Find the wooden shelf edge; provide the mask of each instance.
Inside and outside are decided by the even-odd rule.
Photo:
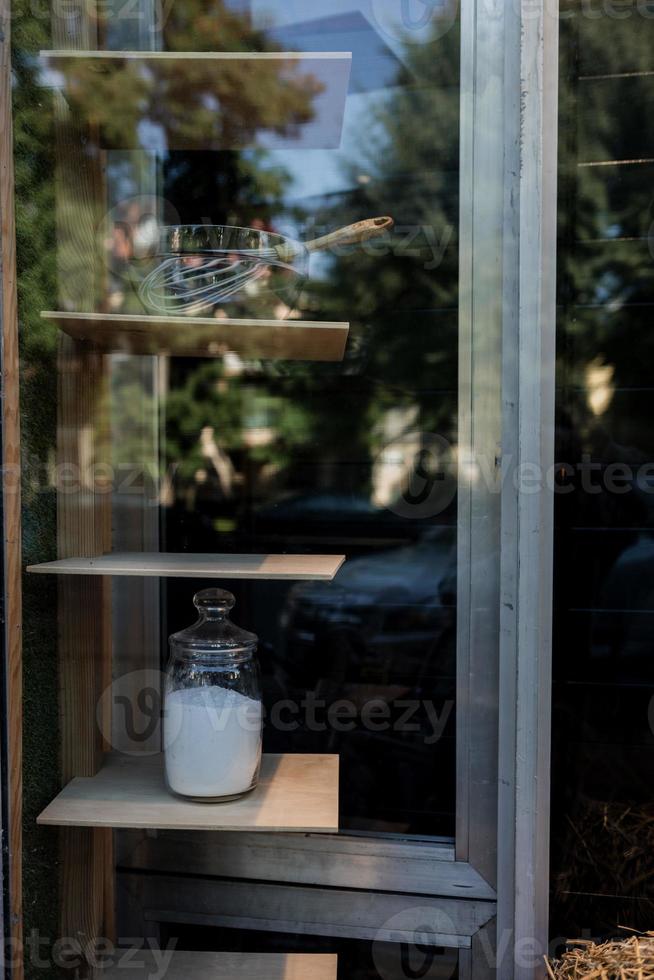
[[[41,49],[40,57],[46,59],[150,60],[196,60],[255,61],[296,60],[300,61],[313,60],[352,60],[354,54],[350,51],[312,52],[288,51],[256,52],[196,52],[119,50]]]
[[[142,314],[111,314],[58,311],[42,311],[40,316],[74,339],[88,343],[101,352],[150,356],[158,354],[181,357],[218,357],[230,351],[248,358],[339,362],[343,360],[350,328],[347,322],[287,320],[239,319],[220,319],[209,317],[162,316]]]
[[[127,577],[162,577],[266,580],[331,581],[346,560],[345,555],[293,555],[277,554],[257,555],[146,553],[114,553],[90,558],[76,557],[28,566],[26,571],[35,574],[84,575]]]
[[[152,951],[143,951],[134,956],[134,950],[122,951],[118,950],[112,958],[113,965],[101,973],[105,980],[146,980],[150,976],[161,976],[161,968],[167,964],[165,975],[166,980],[320,980],[336,980],[338,960],[336,955],[304,954],[272,954],[156,951],[156,957]]]
[[[198,803],[175,797],[165,788],[162,756],[137,757],[110,755],[96,776],[74,778],[37,818],[37,824],[44,826],[133,829],[277,832],[288,833],[330,833],[338,830],[339,777],[339,757],[335,755],[263,755],[259,785],[249,794],[236,801],[221,803]]]

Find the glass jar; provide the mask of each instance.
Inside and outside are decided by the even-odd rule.
[[[229,613],[235,603],[233,594],[219,589],[207,589],[196,594],[193,601],[200,615],[196,623],[170,637],[170,659],[167,667],[164,697],[164,750],[166,779],[169,790],[176,795],[203,802],[234,799],[252,790],[257,784],[261,759],[262,729],[262,703],[259,667],[255,655],[258,638],[229,621]]]

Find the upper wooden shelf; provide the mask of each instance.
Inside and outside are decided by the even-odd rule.
[[[29,566],[26,571],[39,574],[199,578],[289,580],[332,580],[345,560],[344,555],[300,555],[278,554],[261,555],[166,553],[114,553],[90,558],[75,557]]]
[[[346,51],[323,52],[281,51],[249,52],[245,51],[225,52],[205,51],[193,52],[124,50],[64,49],[49,50],[45,49],[40,51],[40,57],[46,59],[86,60],[93,59],[110,61],[121,60],[152,61],[255,61],[318,61],[322,60],[333,61],[352,61],[352,52]]]
[[[133,829],[282,832],[332,832],[338,830],[339,757],[335,755],[285,755],[263,755],[259,786],[249,794],[235,801],[222,803],[198,803],[173,796],[165,786],[161,756],[108,756],[106,764],[96,776],[74,778],[37,819],[40,825]]]
[[[337,956],[328,955],[215,953],[211,952],[173,952],[164,980],[337,980]],[[163,950],[159,952],[156,960],[151,952],[143,952],[133,959],[130,952],[129,963],[121,964],[121,953],[119,949],[114,958],[114,966],[101,972],[105,980],[146,980],[151,976],[161,976]]]
[[[166,354],[178,357],[215,357],[230,351],[246,358],[279,359],[311,361],[341,361],[344,356],[349,330],[349,323],[290,320],[225,319],[202,317],[161,316],[43,311],[41,316],[75,339],[89,343],[96,349],[109,353],[122,352],[135,355],[149,355]]]

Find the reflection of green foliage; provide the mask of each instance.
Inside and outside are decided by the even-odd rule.
[[[163,29],[163,49],[174,51],[241,51],[245,52],[270,50],[270,43],[264,32],[254,30],[241,13],[229,9],[222,0],[184,0],[184,3],[173,3],[168,5],[168,10]]]
[[[171,138],[169,143],[201,149],[210,146],[230,148],[248,145],[259,128],[283,133],[313,118],[313,98],[322,91],[322,85],[296,61],[240,59],[220,62],[210,59],[187,59],[182,70],[178,62],[162,60],[139,62],[117,59],[110,62],[74,59],[57,65],[66,76],[66,98],[78,117],[99,129],[108,145],[119,147],[138,145],[137,129],[142,119],[161,126]],[[172,52],[274,52],[280,48],[270,43],[264,34],[250,28],[243,17],[225,8],[224,3],[194,0],[171,6],[164,26],[164,50]]]
[[[592,417],[587,405],[586,371],[594,365],[608,365],[611,386],[621,388],[643,384],[643,367],[654,359],[654,336],[651,329],[653,191],[654,167],[646,163],[611,165],[610,161],[650,157],[651,140],[643,113],[651,98],[651,24],[633,7],[625,8],[625,18],[589,17],[571,0],[563,4],[561,43],[558,289],[559,303],[558,383],[568,386],[560,424],[589,451],[603,453],[612,442],[619,442],[628,431],[630,443],[639,439],[632,398],[614,398],[610,405],[610,436],[603,416]],[[580,451],[561,445],[559,452]]]
[[[562,0],[559,140],[557,438],[557,460],[576,465],[584,452],[598,465],[651,459],[651,365],[654,358],[652,321],[654,168],[649,110],[652,92],[652,3],[581,4],[579,0]],[[651,813],[637,826],[642,801],[651,800],[651,782],[640,732],[626,715],[631,702],[620,685],[647,685],[645,660],[628,640],[636,618],[644,640],[650,618],[619,610],[640,609],[635,575],[627,571],[631,528],[652,527],[652,512],[646,494],[626,484],[626,496],[600,490],[601,478],[596,473],[590,493],[582,489],[557,499],[555,651],[558,655],[554,769],[553,880],[553,936],[561,928],[569,936],[589,927],[596,934],[614,935],[616,926],[649,930],[652,912]],[[611,691],[611,718],[602,731],[600,752],[588,751],[598,719],[596,690],[570,686],[570,679],[600,681]],[[594,416],[589,406],[588,369],[605,374],[605,403]],[[582,615],[570,605],[610,608],[614,615],[591,608]],[[643,589],[652,575],[641,560]],[[588,601],[572,601],[571,596],[587,595]],[[602,768],[609,776],[603,782],[597,775]],[[620,590],[610,587],[622,575]],[[602,649],[612,652],[603,662]]]
[[[178,63],[159,60],[142,63],[117,59],[99,66],[94,60],[71,59],[58,65],[66,75],[66,98],[78,117],[99,130],[105,144],[119,148],[139,144],[138,127],[143,120],[160,125],[168,135],[171,145],[234,147],[248,145],[257,129],[272,130],[281,133],[312,118],[312,99],[321,89],[313,77],[296,69],[295,63],[286,63],[281,71],[279,62],[238,60],[219,63],[209,59],[187,60],[182,71]]]
[[[344,214],[342,206],[324,218],[333,222],[391,213],[397,223],[390,247],[368,255],[368,249],[355,249],[335,262],[331,277],[316,287],[326,318],[347,314],[355,334],[370,330],[368,375],[377,383],[368,416],[361,420],[366,427],[387,408],[404,403],[420,405],[420,427],[427,431],[450,431],[456,402],[433,395],[435,389],[455,391],[457,372],[457,315],[458,263],[456,229],[458,225],[458,31],[452,30],[436,45],[412,45],[403,86],[378,105],[371,132],[384,134],[382,143],[372,147],[363,170],[366,180]],[[352,177],[362,170],[359,164]]]
[[[362,347],[363,377],[341,378],[345,399],[316,398],[316,390],[325,385],[319,365],[303,366],[304,381],[297,380],[288,397],[303,405],[312,423],[303,423],[308,440],[336,459],[343,454],[343,435],[346,431],[349,450],[371,458],[378,452],[379,427],[387,410],[403,406],[420,408],[413,425],[422,430],[451,434],[456,410],[458,261],[456,243],[458,216],[458,32],[452,29],[437,45],[411,45],[407,66],[395,89],[378,100],[369,132],[364,133],[356,166],[351,166],[351,183],[356,184],[358,175],[365,176],[359,190],[314,216],[320,227],[336,226],[371,216],[392,214],[397,230],[387,240],[334,257],[324,277],[310,283],[308,299],[323,319],[349,320],[351,357],[356,346]],[[356,386],[355,413],[347,392]]]
[[[222,368],[218,363],[209,361],[192,371],[181,384],[174,387],[168,397],[166,405],[166,453],[169,461],[179,464],[178,479],[192,479],[197,469],[207,465],[202,453],[199,439],[202,428],[209,427],[214,429],[218,443],[224,450],[239,448],[238,434],[241,430],[242,406],[243,400],[242,393],[222,379]]]
[[[279,370],[272,365],[251,382],[278,401],[275,444],[249,451],[251,460],[278,464],[288,488],[301,487],[304,477],[294,472],[306,456],[318,455],[325,467],[352,459],[352,488],[365,493],[360,462],[367,461],[368,471],[384,436],[382,423],[388,410],[408,407],[415,427],[452,437],[456,414],[458,261],[457,256],[458,194],[459,36],[455,28],[434,44],[410,45],[397,87],[378,94],[373,103],[372,116],[350,168],[351,184],[360,188],[312,214],[293,212],[305,222],[306,236],[368,217],[391,213],[399,230],[377,248],[351,249],[320,263],[320,275],[307,285],[302,299],[303,317],[350,322],[350,350],[343,365],[289,363]],[[179,363],[173,374],[176,399],[167,406],[170,460],[190,460],[188,441],[199,436],[190,420],[198,410],[189,400],[202,394],[188,382],[187,369]],[[273,220],[284,213],[280,200],[262,194],[257,203],[256,187],[260,172],[244,184],[245,197],[232,196],[232,213]],[[175,154],[175,163],[193,197],[195,155]],[[238,448],[245,423],[245,405],[231,416],[233,427],[222,447]],[[233,176],[242,165],[243,155],[227,154],[213,162],[225,165],[231,190],[239,190]],[[244,378],[225,380],[219,399],[238,403]],[[204,379],[217,376],[218,367],[193,368]],[[186,450],[179,437],[181,416],[186,427]],[[343,480],[343,467],[331,468],[335,480]]]
[[[35,17],[31,9],[25,15],[16,11],[12,23],[14,87],[13,92],[16,196],[16,221],[21,369],[21,425],[23,465],[23,564],[51,559],[55,553],[56,506],[53,493],[47,490],[36,460],[43,464],[52,454],[55,441],[56,369],[55,358],[56,332],[40,318],[40,310],[51,308],[56,291],[54,200],[52,176],[52,149],[54,138],[48,94],[38,87],[34,62],[29,56],[48,44],[48,17]],[[37,815],[59,790],[56,633],[56,584],[37,582],[35,576],[23,576],[23,670],[24,692],[23,849],[24,935],[37,928],[44,937],[58,936],[57,836],[35,825]],[[26,980],[35,980],[43,971],[26,961]]]

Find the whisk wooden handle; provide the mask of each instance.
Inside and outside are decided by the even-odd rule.
[[[364,220],[337,230],[327,235],[306,243],[305,248],[310,252],[325,250],[335,246],[346,245],[360,243],[383,234],[393,226],[394,222],[391,217],[385,216]]]

